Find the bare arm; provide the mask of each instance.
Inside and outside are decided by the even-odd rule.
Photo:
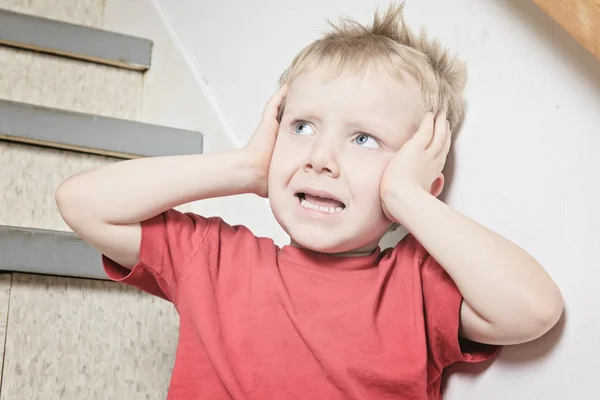
[[[125,161],[75,175],[61,184],[56,193],[56,201],[63,219],[80,236],[99,251],[123,266],[131,268],[137,263],[141,239],[141,227],[140,222],[155,216],[173,207],[193,201],[245,193],[253,193],[263,196],[267,193],[267,179],[270,160],[278,129],[277,114],[286,92],[284,86],[267,103],[260,123],[247,145],[242,149],[212,154],[149,158]]]
[[[479,342],[493,344],[515,344],[530,341],[546,333],[558,321],[563,309],[563,302],[560,290],[542,266],[528,253],[513,243],[452,209],[435,197],[441,190],[443,179],[441,172],[449,150],[451,136],[443,113],[435,123],[435,134],[432,115],[428,115],[413,138],[407,142],[387,167],[382,180],[382,204],[390,220],[399,223],[412,233],[455,282],[464,299],[461,311],[461,336]]]
[[[255,178],[252,174],[248,158],[241,149],[228,152],[212,154],[139,159],[121,162],[75,175],[61,184],[56,193],[56,200],[61,214],[67,224],[86,241],[98,250],[123,266],[131,268],[136,264],[141,240],[141,222],[173,207],[196,200],[238,194],[252,191],[251,185]]]
[[[465,300],[461,309],[461,336],[478,342],[501,345],[522,343],[538,338],[556,324],[562,312],[562,296],[555,283],[538,262],[520,247],[452,209],[429,193],[422,191],[409,196],[398,197],[387,209],[411,232],[452,278]]]

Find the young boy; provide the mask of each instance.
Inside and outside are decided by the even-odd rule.
[[[180,316],[180,335],[169,393],[171,399],[440,399],[441,374],[451,363],[483,361],[496,353],[497,346],[528,342],[546,333],[562,315],[562,294],[542,267],[522,249],[453,210],[437,199],[444,185],[442,170],[450,147],[451,133],[462,121],[465,67],[437,44],[424,37],[416,38],[404,25],[401,6],[393,6],[368,28],[348,20],[301,52],[281,78],[281,89],[268,101],[259,126],[245,148],[217,154],[153,158],[121,162],[74,176],[62,184],[55,195],[62,215],[71,228],[102,253],[105,270],[111,278],[172,301]],[[179,213],[171,208],[190,201],[242,193],[268,196],[275,217],[291,238],[291,244],[280,249],[269,239],[256,237],[244,226],[231,226],[218,218]],[[377,244],[394,223],[411,232],[394,248],[381,251]]]

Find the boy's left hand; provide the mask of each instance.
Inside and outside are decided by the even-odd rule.
[[[399,200],[404,196],[409,196],[417,191],[425,191],[437,196],[441,190],[444,178],[442,172],[451,144],[451,132],[446,116],[446,112],[442,110],[434,120],[433,113],[427,113],[414,136],[405,143],[388,164],[384,171],[380,185],[380,195],[384,212],[390,221],[401,222],[389,214],[386,203]]]

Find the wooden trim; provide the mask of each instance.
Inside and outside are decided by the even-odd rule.
[[[44,107],[23,103],[0,100],[0,139],[10,141],[126,159],[145,157],[196,154],[202,153],[203,135],[199,132],[179,129],[126,120],[117,119]]]
[[[68,232],[7,226],[0,225],[0,270],[5,271],[88,278],[103,279],[108,279],[102,266],[100,254],[93,248],[75,234]]]
[[[5,10],[0,10],[0,44],[15,47],[103,64],[140,71],[145,71],[150,68],[153,43],[149,40],[88,27],[17,13]]]
[[[600,60],[600,0],[532,0],[557,23],[579,42],[584,47]]]

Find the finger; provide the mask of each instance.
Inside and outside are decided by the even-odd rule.
[[[422,149],[426,149],[430,142],[433,135],[434,127],[434,118],[433,113],[429,112],[425,114],[425,115],[419,126],[417,131],[411,140],[418,148]]]
[[[446,111],[444,110],[438,114],[435,121],[435,126],[433,136],[429,145],[428,149],[433,155],[437,155],[442,149],[447,135],[447,128]]]
[[[288,85],[284,83],[277,92],[272,95],[266,104],[262,116],[263,120],[277,120],[279,116],[279,112],[282,105],[287,94]]]
[[[447,123],[447,128],[443,146],[436,156],[437,159],[442,159],[445,161],[451,147],[452,139],[452,133],[450,129],[449,123]]]

